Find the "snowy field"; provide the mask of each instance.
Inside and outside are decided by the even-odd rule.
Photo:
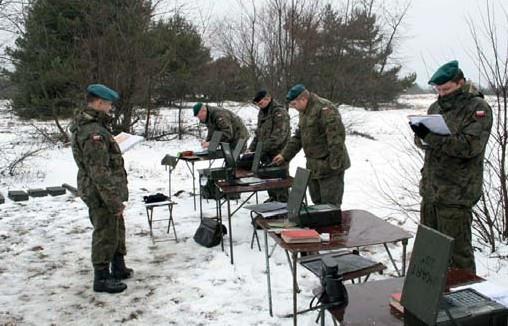
[[[229,256],[218,247],[207,249],[195,243],[192,237],[199,224],[199,211],[194,210],[191,178],[185,165],[180,162],[172,176],[172,193],[184,190],[175,198],[174,216],[179,242],[167,241],[152,243],[142,197],[148,194],[168,191],[168,173],[159,163],[164,155],[198,148],[199,138],[188,136],[182,141],[143,142],[124,154],[129,181],[130,199],[125,212],[128,254],[125,261],[136,271],[134,277],[126,281],[128,289],[123,293],[116,295],[94,293],[92,289],[93,271],[90,260],[91,228],[85,203],[69,193],[58,197],[31,198],[25,202],[14,202],[8,199],[0,208],[0,325],[108,325],[115,324],[138,325],[291,325],[292,320],[280,316],[292,312],[291,275],[284,252],[277,248],[271,260],[271,268],[274,317],[268,315],[264,253],[250,247],[251,227],[248,211],[242,208],[232,219],[234,239],[235,265],[231,265]],[[347,145],[353,166],[346,172],[343,209],[364,209],[413,233],[416,229],[415,217],[407,218],[395,210],[379,188],[390,189],[399,201],[410,200],[399,193],[401,168],[420,163],[404,149],[412,135],[407,125],[407,114],[424,113],[434,96],[402,97],[407,109],[370,112],[355,108],[341,107],[342,116],[352,134],[347,136]],[[7,191],[60,185],[64,183],[75,185],[77,171],[70,148],[43,143],[33,127],[50,130],[51,123],[20,121],[6,111],[4,102],[0,111],[0,166],[12,157],[31,150],[43,149],[34,156],[27,159],[16,177],[0,176],[0,192],[7,198]],[[478,275],[508,286],[508,261],[489,257],[487,249],[475,243]],[[312,289],[319,285],[319,279],[299,267],[299,309],[306,309],[312,297]],[[387,268],[382,275],[372,275],[371,279],[395,277],[396,273],[383,246],[362,248],[361,253],[385,264]],[[243,118],[251,130],[255,125],[257,111],[253,106],[227,105]],[[165,234],[166,222],[154,225],[156,240],[169,240],[171,235]],[[316,312],[299,316],[299,325],[315,325]],[[175,122],[175,110],[161,110],[161,119],[169,124]],[[291,163],[292,175],[298,166],[305,167],[304,155],[300,153]],[[204,202],[204,216],[213,216],[215,212],[214,202]],[[399,266],[401,261],[401,245],[390,245]],[[187,124],[195,126],[197,121],[187,110]],[[296,112],[292,111],[292,126],[297,122]],[[156,218],[166,212],[155,209]],[[202,162],[196,168],[207,167],[208,162]],[[264,192],[259,200],[267,199]],[[372,139],[360,135],[369,134]]]

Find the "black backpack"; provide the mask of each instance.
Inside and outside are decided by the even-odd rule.
[[[217,220],[209,218],[203,218],[193,238],[197,243],[203,246],[208,248],[213,247],[221,243],[222,236],[227,234],[227,229],[224,225],[220,224]]]

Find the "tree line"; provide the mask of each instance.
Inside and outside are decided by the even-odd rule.
[[[208,34],[201,33],[194,22],[186,18],[183,12],[176,11],[164,17],[155,15],[156,6],[161,3],[144,0],[31,0],[23,6],[19,33],[14,45],[5,50],[12,67],[3,72],[14,89],[11,93],[13,111],[21,117],[53,119],[65,138],[65,132],[58,119],[69,116],[83,101],[83,90],[88,83],[98,82],[107,84],[121,93],[114,120],[114,131],[129,131],[141,118],[146,120],[145,136],[149,136],[149,118],[161,106],[180,106],[187,101],[200,100],[221,102],[225,100],[248,101],[259,88],[266,88],[282,101],[288,88],[298,81],[334,102],[376,108],[382,103],[391,101],[399,94],[414,84],[416,75],[400,76],[401,66],[393,60],[399,28],[408,9],[407,5],[396,11],[388,11],[380,0],[348,0],[334,6],[320,1],[300,0],[267,0],[258,8],[254,1],[247,3],[239,0],[241,7],[240,15],[223,20],[212,21]]]

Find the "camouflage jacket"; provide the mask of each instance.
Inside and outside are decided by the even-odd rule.
[[[482,191],[484,155],[492,125],[492,112],[490,107],[484,99],[482,94],[473,88],[471,84],[467,84],[462,88],[444,97],[440,97],[429,107],[428,114],[442,114],[451,132],[448,137],[430,133],[424,138],[425,146],[416,138],[417,145],[425,150],[425,155],[420,184],[420,195],[426,200],[438,203],[471,207],[479,200]]]
[[[306,109],[302,112],[300,112],[298,126],[293,135],[281,154],[287,162],[292,159],[299,151],[303,147],[304,152],[307,160],[307,168],[311,170],[311,178],[322,178],[331,175],[341,173],[351,166],[350,159],[345,144],[345,128],[341,120],[341,117],[336,107],[329,101],[311,93]]]
[[[110,130],[106,125],[111,119],[104,113],[99,112],[90,108],[85,108],[77,112],[70,129],[72,133],[72,149],[74,158],[79,170],[78,171],[77,182],[79,195],[88,206],[97,206],[104,203],[112,213],[116,213],[123,209],[122,201],[128,201],[127,175],[124,167],[124,163],[120,149],[113,137]]]
[[[254,138],[249,147],[249,151],[255,151],[256,146],[259,141],[263,143],[263,147],[262,156],[272,158],[279,153],[280,153],[290,138],[290,118],[286,109],[280,105],[273,99],[265,109],[259,109],[257,127]]]
[[[224,132],[221,139],[221,142],[226,142],[231,144],[231,148],[234,148],[239,139],[243,138],[247,140],[250,137],[247,129],[240,117],[228,110],[209,106],[207,106],[208,111],[207,115],[206,124],[208,131],[206,141],[210,141],[215,130]]]

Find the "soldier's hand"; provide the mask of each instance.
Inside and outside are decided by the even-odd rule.
[[[285,161],[284,157],[280,154],[279,154],[275,156],[272,160],[273,163],[277,165],[282,165]]]
[[[416,135],[421,139],[424,139],[426,135],[427,135],[431,132],[430,131],[425,125],[420,123],[416,124],[409,123],[411,128]]]
[[[123,218],[124,207],[122,207],[122,209],[114,215],[116,216],[116,217],[120,219]]]
[[[209,146],[209,142],[204,141],[202,142],[201,143],[202,148],[207,149]]]

